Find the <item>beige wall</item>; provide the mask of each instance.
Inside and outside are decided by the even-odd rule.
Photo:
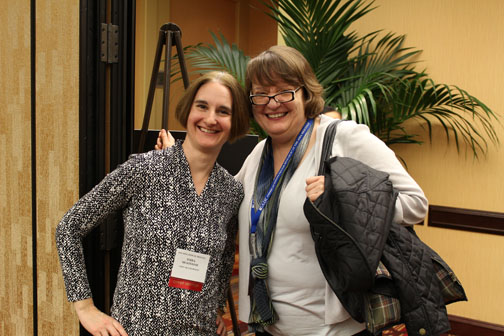
[[[436,82],[457,85],[480,99],[501,116],[504,123],[504,101],[501,96],[504,84],[504,22],[501,17],[504,12],[504,2],[500,0],[484,0],[476,2],[472,0],[376,0],[377,9],[364,17],[355,27],[361,34],[379,29],[407,35],[406,45],[423,50],[417,70],[426,69]],[[423,188],[431,204],[489,211],[504,212],[504,148],[492,146],[487,157],[475,162],[470,155],[457,155],[453,142],[447,147],[444,135],[434,137],[432,145],[425,139],[426,143],[422,146],[410,145],[393,147],[395,151],[406,160],[410,172]],[[504,237],[436,228],[418,227],[418,234],[451,265],[461,280],[469,297],[469,301],[450,305],[448,310],[451,314],[504,325],[504,317],[502,306],[504,295],[502,288],[504,284]],[[504,143],[504,128],[496,124],[500,138]]]
[[[79,1],[68,1],[55,3],[51,1],[36,1],[36,90],[35,94],[36,132],[36,178],[37,294],[38,306],[37,327],[39,335],[70,335],[78,333],[78,323],[71,306],[67,303],[54,241],[54,233],[57,222],[78,197],[78,119]],[[0,335],[33,335],[33,303],[32,220],[31,149],[31,110],[30,1],[0,1],[0,21],[2,25],[0,40],[0,150],[2,154],[0,171]]]

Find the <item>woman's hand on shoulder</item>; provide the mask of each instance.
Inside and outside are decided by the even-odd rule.
[[[312,202],[316,200],[324,191],[324,186],[325,180],[324,176],[311,176],[306,179],[306,188],[305,188],[307,196]]]
[[[221,336],[225,336],[226,334],[226,328],[225,323],[222,317],[223,313],[220,309],[218,309],[217,314],[216,324],[217,326],[217,335]]]
[[[156,144],[154,148],[158,150],[164,149],[172,146],[176,143],[174,138],[169,131],[163,129],[159,132]]]
[[[114,336],[127,336],[127,333],[119,322],[110,316],[98,310],[91,299],[86,299],[80,301],[74,302],[74,306],[81,323],[86,330],[94,336],[103,336],[107,335]]]

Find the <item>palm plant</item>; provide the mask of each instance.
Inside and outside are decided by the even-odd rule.
[[[433,83],[425,71],[417,72],[415,68],[416,57],[421,51],[403,47],[405,36],[389,33],[382,36],[378,30],[361,37],[349,29],[353,23],[374,9],[373,1],[359,0],[275,0],[268,3],[269,15],[276,20],[286,45],[296,48],[305,56],[325,90],[326,104],[336,108],[344,118],[368,125],[373,133],[389,145],[396,143],[421,144],[418,134],[411,134],[405,126],[407,121],[416,119],[427,132],[431,141],[433,132],[440,128],[449,140],[453,138],[458,152],[463,142],[476,158],[488,150],[488,143],[498,143],[498,138],[492,123],[498,120],[496,114],[478,99],[459,87]],[[243,83],[246,65],[249,58],[235,45],[230,45],[222,35],[218,37],[212,33],[215,45],[199,45],[190,49],[187,56],[188,62],[202,71],[217,69],[225,69],[233,74]],[[256,132],[261,130],[255,125]]]

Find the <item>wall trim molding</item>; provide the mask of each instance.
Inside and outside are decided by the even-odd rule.
[[[475,232],[485,233],[499,235],[504,235],[504,213],[458,208],[442,206],[430,205],[429,207],[428,226],[452,229]]]
[[[481,321],[463,317],[452,315],[448,315],[449,320],[451,324],[452,329],[449,334],[454,334],[458,336],[472,336],[476,335],[481,336],[504,336],[504,325],[500,325]]]

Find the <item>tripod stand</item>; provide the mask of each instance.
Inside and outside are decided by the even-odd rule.
[[[166,23],[160,27],[158,40],[148,94],[144,117],[139,141],[138,152],[142,152],[145,144],[145,139],[148,129],[156,85],[163,48],[165,49],[163,84],[162,124],[162,128],[168,130],[169,95],[170,89],[171,59],[171,54],[172,46],[175,45],[177,50],[177,56],[179,60],[179,64],[185,90],[189,85],[189,80],[181,40],[181,31],[177,24],[171,23]]]
[[[158,75],[163,49],[165,50],[164,56],[163,93],[162,116],[162,128],[168,130],[169,97],[170,87],[171,61],[171,49],[175,44],[181,73],[185,90],[189,85],[189,80],[181,40],[181,29],[175,23],[166,23],[160,27],[158,40],[148,94],[145,111],[138,147],[138,153],[143,152],[150,119]],[[229,286],[227,293],[227,299],[233,326],[233,333],[237,336],[241,334],[238,324],[231,287]]]

